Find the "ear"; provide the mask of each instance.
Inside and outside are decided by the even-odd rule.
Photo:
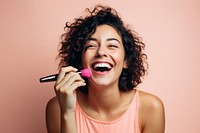
[[[123,68],[127,69],[128,68],[128,64],[126,59],[124,62]]]

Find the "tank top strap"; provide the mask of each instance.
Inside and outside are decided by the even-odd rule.
[[[139,90],[136,89],[135,97],[136,99],[136,108],[135,112],[136,110],[135,115],[135,133],[141,133],[140,130],[139,117]]]

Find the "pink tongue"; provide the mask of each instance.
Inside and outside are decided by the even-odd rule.
[[[90,69],[86,68],[88,69],[85,69],[81,70],[81,76],[83,77],[90,78],[91,74]]]

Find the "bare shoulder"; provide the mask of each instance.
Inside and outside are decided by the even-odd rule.
[[[161,99],[155,95],[142,91],[139,91],[139,98],[140,96],[139,100],[140,98],[139,103],[141,104],[139,104],[141,108],[150,110],[159,109],[164,107],[163,103]]]
[[[52,98],[47,102],[46,109],[46,118],[47,122],[48,120],[54,118],[52,119],[57,119],[58,116],[59,118],[60,110],[59,104],[57,98],[58,97],[54,97]]]
[[[139,118],[140,128],[142,132],[143,133],[163,133],[164,131],[165,124],[165,120],[164,105],[161,99],[155,95],[146,92],[140,91],[139,92]]]
[[[57,98],[58,97],[53,97],[47,102],[46,109],[47,110],[52,110],[52,108],[55,112],[55,108],[56,110],[59,109],[59,104]]]

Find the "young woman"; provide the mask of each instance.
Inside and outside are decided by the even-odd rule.
[[[62,40],[59,55],[61,59],[60,64],[60,71],[55,86],[55,90],[56,96],[49,101],[46,108],[46,124],[48,133],[164,133],[164,127],[165,123],[164,116],[164,109],[162,101],[157,97],[151,94],[137,90],[136,86],[141,83],[141,78],[146,74],[146,56],[143,52],[144,46],[145,46],[135,32],[127,28],[115,10],[109,7],[97,6],[91,11],[87,8],[89,15],[75,19],[73,23],[66,23],[67,32],[62,35]],[[75,72],[85,68],[89,68],[91,72],[91,78],[84,78]]]

